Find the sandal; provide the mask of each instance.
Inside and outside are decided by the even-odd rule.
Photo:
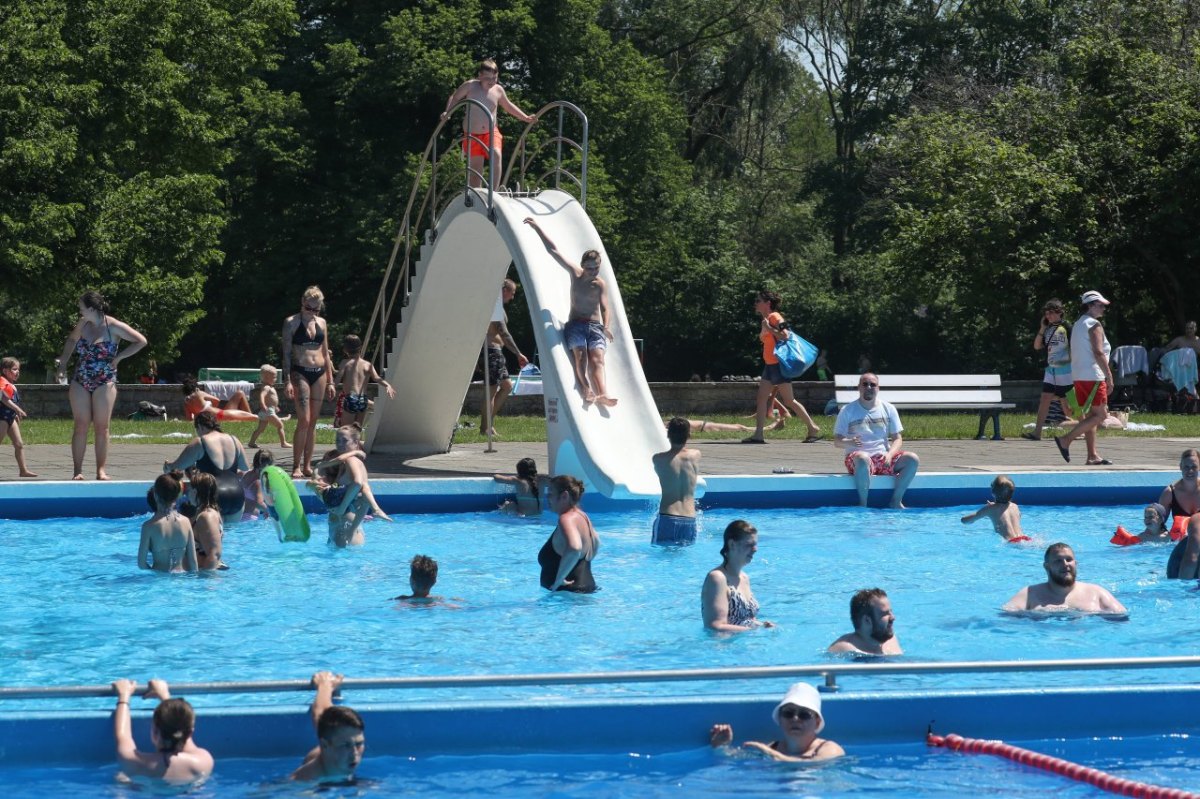
[[[808,444],[811,443],[815,443],[822,440],[824,437],[823,433],[818,433],[810,435],[805,438],[802,443]]]
[[[767,443],[764,439],[756,438],[752,436],[744,439],[739,443],[746,444],[765,444]]]
[[[1020,437],[1027,440],[1036,441],[1041,441],[1042,439],[1040,436],[1030,432],[1022,432]]]
[[[1086,463],[1091,466],[1103,465],[1105,466],[1109,465],[1113,465],[1112,461],[1105,458],[1103,458],[1094,461],[1089,459]]]
[[[1063,445],[1059,437],[1054,437],[1053,440],[1063,459],[1068,463],[1070,463],[1070,458],[1069,447]]]

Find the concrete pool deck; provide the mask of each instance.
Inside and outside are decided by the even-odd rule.
[[[1072,445],[1073,463],[1063,463],[1052,441],[1033,442],[1018,438],[1001,441],[953,440],[908,440],[905,447],[920,455],[922,472],[958,472],[971,473],[1177,471],[1181,451],[1200,446],[1200,438],[1102,436],[1099,445],[1100,454],[1114,462],[1112,466],[1085,466],[1085,447],[1081,440]],[[703,453],[701,470],[704,475],[771,475],[775,469],[788,469],[797,474],[843,474],[841,450],[825,440],[811,445],[792,440],[770,441],[764,445],[743,445],[736,439],[698,439],[691,443]],[[455,445],[450,452],[413,459],[377,454],[368,457],[368,467],[373,478],[442,478],[487,476],[497,472],[513,472],[517,459],[533,457],[544,471],[548,462],[545,442],[499,442],[490,454],[483,443]],[[151,480],[160,473],[164,461],[176,458],[186,442],[185,438],[163,443],[133,444],[114,440],[110,446],[108,472],[114,480]],[[69,480],[73,472],[69,445],[26,444],[26,460],[39,477],[30,480]],[[0,481],[19,481],[6,443],[0,446]],[[94,477],[94,449],[89,445],[84,464],[84,477]],[[290,452],[270,448],[285,467],[291,464]]]

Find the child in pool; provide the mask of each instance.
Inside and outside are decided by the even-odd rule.
[[[277,368],[270,364],[265,364],[260,367],[260,383],[255,390],[255,399],[259,406],[257,414],[258,424],[248,443],[248,448],[257,448],[257,441],[260,435],[265,432],[268,425],[274,426],[278,434],[281,447],[287,448],[293,446],[286,441],[284,422],[291,418],[290,414],[282,417],[278,414],[279,400],[275,384],[277,377]]]
[[[535,460],[531,458],[524,458],[516,463],[516,476],[496,473],[492,478],[498,482],[514,486],[516,493],[515,498],[507,498],[501,506],[501,510],[521,516],[539,516],[541,511],[540,497],[548,478],[538,474]]]
[[[361,444],[361,435],[362,427],[356,423],[339,427],[336,433],[336,451],[330,454],[336,454],[336,458],[328,457],[318,465],[328,465],[335,460],[344,464],[354,460],[358,460],[358,466],[354,470],[356,474],[361,468],[361,490],[368,503],[371,514],[376,518],[391,522],[392,520],[379,506],[372,491],[366,469],[366,455]]]
[[[1145,529],[1136,536],[1130,533],[1122,526],[1118,526],[1117,530],[1110,540],[1114,545],[1125,546],[1141,543],[1166,543],[1172,541],[1170,533],[1166,526],[1167,511],[1161,504],[1154,502],[1145,507],[1143,516]]]
[[[436,583],[438,572],[438,564],[434,559],[425,555],[415,555],[410,562],[410,588],[413,594],[394,597],[394,600],[412,601],[413,600],[436,601],[442,598],[435,596],[430,596],[430,592]]]
[[[1001,475],[995,478],[991,485],[993,500],[977,511],[961,518],[962,523],[972,523],[980,519],[986,518],[992,522],[995,532],[1002,536],[1008,543],[1030,540],[1028,536],[1022,535],[1019,506],[1011,500],[1015,490],[1014,482],[1007,476]]]
[[[342,407],[345,413],[352,416],[344,423],[363,425],[371,402],[366,393],[366,387],[371,382],[378,382],[384,389],[389,398],[395,398],[395,390],[377,371],[371,362],[361,357],[362,339],[356,335],[347,335],[343,341],[343,352],[346,357],[338,369],[336,380],[343,396]]]
[[[261,517],[266,518],[270,512],[267,499],[269,492],[263,484],[261,480],[263,469],[274,464],[273,453],[269,450],[264,448],[255,453],[252,463],[252,468],[242,474],[239,478],[243,488],[244,495],[243,522]]]
[[[0,362],[0,444],[8,436],[12,442],[20,477],[37,477],[38,475],[27,468],[24,456],[24,445],[19,426],[19,420],[27,417],[26,413],[19,405],[20,395],[15,385],[19,378],[21,369],[20,361],[13,357],[4,357]]]
[[[183,474],[177,471],[158,476],[147,498],[153,503],[154,515],[142,525],[141,530],[138,557],[138,568],[163,572],[196,572],[198,565],[193,529],[190,520],[176,510],[176,504],[182,492],[181,479]]]

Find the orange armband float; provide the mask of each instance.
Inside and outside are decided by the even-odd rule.
[[[1128,546],[1142,543],[1142,539],[1138,536],[1130,533],[1122,526],[1118,526],[1115,533],[1110,540],[1110,543],[1120,546]]]
[[[1177,541],[1186,536],[1188,524],[1191,517],[1187,516],[1175,515],[1169,534],[1171,541]]]

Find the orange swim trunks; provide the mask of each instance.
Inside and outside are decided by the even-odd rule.
[[[493,146],[491,135],[488,131],[468,135],[464,133],[462,148],[464,154],[468,153],[472,157],[479,157],[490,158],[491,149],[503,150],[503,137],[500,129],[495,129],[495,141]]]

